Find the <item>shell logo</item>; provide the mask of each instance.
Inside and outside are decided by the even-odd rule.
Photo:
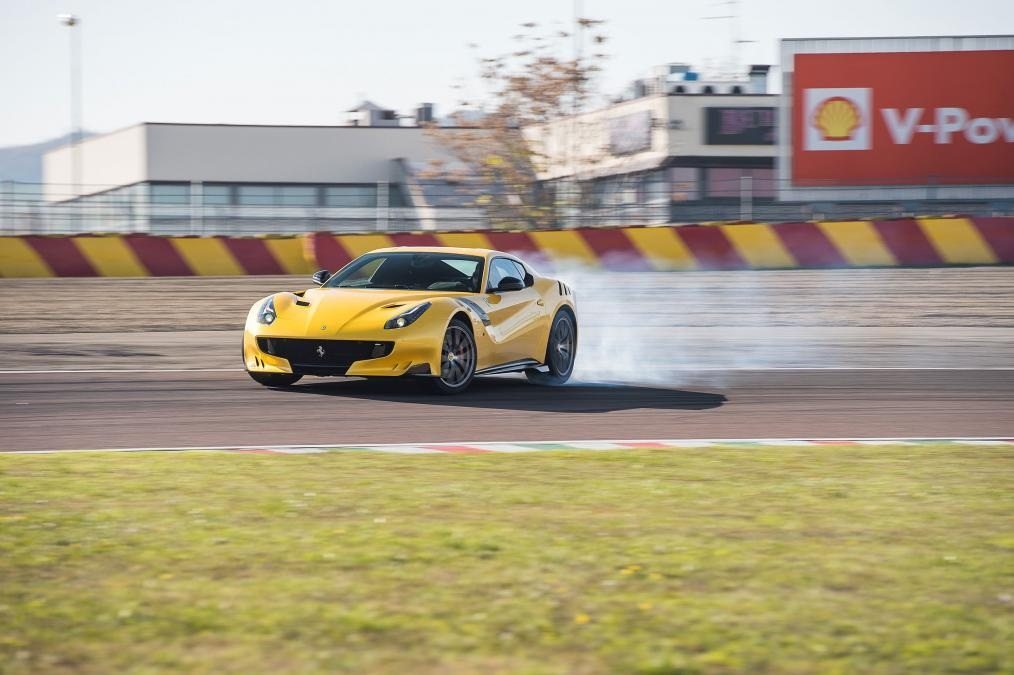
[[[827,99],[818,105],[814,114],[812,122],[820,131],[823,140],[830,141],[841,141],[852,140],[854,131],[862,125],[862,116],[856,103],[849,99],[841,96],[836,96]]]
[[[858,87],[839,88],[808,88],[803,90],[802,113],[799,119],[803,151],[863,151],[872,149],[873,93],[871,89]]]

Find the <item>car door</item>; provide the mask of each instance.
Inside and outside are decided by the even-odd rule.
[[[518,262],[502,257],[496,257],[491,260],[486,289],[486,309],[491,322],[487,329],[495,350],[495,355],[491,360],[492,366],[528,358],[540,358],[533,354],[533,337],[539,326],[539,318],[544,312],[544,302],[530,283],[520,290],[500,292],[496,289],[505,277],[520,279],[524,283],[527,275]]]

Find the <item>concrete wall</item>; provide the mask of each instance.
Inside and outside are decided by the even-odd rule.
[[[334,183],[372,183],[396,180],[394,159],[405,158],[421,162],[444,157],[436,141],[418,127],[324,127],[148,124],[148,179],[154,181],[188,181]]]

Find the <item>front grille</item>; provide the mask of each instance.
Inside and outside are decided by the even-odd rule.
[[[342,340],[320,340],[293,338],[258,337],[259,348],[266,353],[288,360],[294,372],[308,374],[343,375],[354,362],[367,359],[381,358],[391,353],[394,343],[389,341],[385,342]]]

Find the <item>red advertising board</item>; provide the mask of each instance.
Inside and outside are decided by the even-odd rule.
[[[847,185],[1014,184],[1014,50],[989,51],[796,54],[794,58],[792,126],[792,183],[799,186]]]

